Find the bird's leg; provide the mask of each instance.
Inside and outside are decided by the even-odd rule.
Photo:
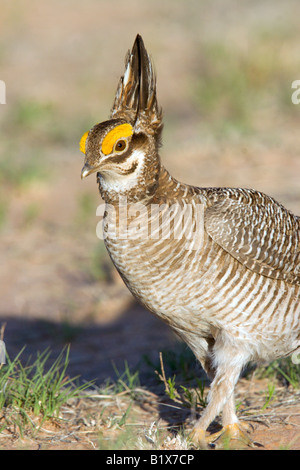
[[[214,441],[218,436],[206,436],[206,429],[213,420],[223,409],[226,404],[225,411],[226,426],[231,425],[238,426],[238,421],[234,409],[233,394],[234,388],[239,376],[241,369],[241,365],[232,364],[223,362],[217,369],[216,374],[211,386],[208,398],[209,402],[201,417],[192,430],[191,437],[195,444],[201,447],[207,447],[207,444]],[[234,421],[229,423],[228,421]]]

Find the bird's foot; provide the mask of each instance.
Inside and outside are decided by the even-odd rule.
[[[212,434],[208,434],[202,429],[195,427],[192,431],[190,435],[193,442],[197,447],[201,449],[218,448],[228,448],[235,449],[233,448],[254,447],[262,447],[262,445],[254,441],[249,437],[248,433],[248,429],[244,429],[247,427],[238,423],[234,423],[225,426],[218,432]]]
[[[189,437],[193,443],[197,448],[204,449],[208,449],[209,447],[210,442],[208,441],[208,437],[206,434],[205,430],[202,429],[198,427],[194,427],[189,436]]]

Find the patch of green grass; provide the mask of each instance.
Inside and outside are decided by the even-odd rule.
[[[291,385],[293,388],[298,389],[300,386],[300,368],[299,364],[293,364],[293,363],[290,358],[289,360],[281,360],[275,367],[278,375],[281,376],[281,380],[285,380],[287,384]]]
[[[262,408],[262,411],[269,407],[269,406],[274,399],[275,394],[275,390],[276,388],[274,383],[269,383],[268,386],[268,390],[266,395],[265,402]]]
[[[2,367],[0,371],[0,430],[16,428],[22,437],[24,430],[27,425],[32,425],[32,420],[31,416],[39,417],[42,424],[47,419],[59,417],[60,408],[72,398],[80,397],[82,391],[86,389],[91,384],[75,385],[75,380],[79,377],[69,378],[66,372],[69,362],[69,346],[55,359],[51,366],[47,368],[47,365],[50,361],[50,352],[47,350],[41,353],[37,353],[37,358],[32,362],[29,360],[24,366],[21,360],[22,350],[13,360],[7,359],[7,364]]]
[[[114,394],[119,394],[123,392],[129,392],[130,396],[135,397],[134,393],[136,388],[140,386],[139,371],[131,371],[127,361],[124,362],[124,370],[121,374],[114,363],[113,367],[117,377],[116,383],[114,381],[112,389]]]
[[[23,158],[8,154],[0,159],[0,184],[6,187],[10,187],[22,189],[26,188],[35,182],[45,180],[49,177],[49,172],[45,164],[44,164],[40,154],[34,154]]]
[[[126,427],[119,431],[116,436],[107,438],[104,437],[103,433],[100,432],[98,442],[98,450],[130,450],[137,449],[137,436],[133,429]]]
[[[112,364],[114,370],[116,374],[116,381],[109,378],[104,386],[99,389],[96,387],[98,393],[100,398],[104,396],[113,398],[114,397],[122,396],[128,398],[132,401],[136,399],[139,393],[143,393],[143,389],[140,387],[139,370],[132,371],[128,364],[126,360],[124,363],[124,368],[123,373],[119,371],[115,364]],[[121,422],[124,424],[124,419],[128,416],[129,410],[127,411],[122,418]]]
[[[101,414],[103,429],[108,429],[113,431],[113,436],[108,436],[100,430],[98,446],[100,450],[109,450],[132,449],[136,448],[137,440],[136,432],[130,425],[128,428],[128,420],[135,422],[133,406],[135,402],[139,402],[140,398],[144,399],[145,390],[140,387],[139,370],[132,371],[126,361],[124,363],[124,369],[121,373],[118,368],[113,364],[116,375],[116,381],[109,379],[104,387],[97,391],[99,398],[109,399],[109,403],[104,405]],[[113,411],[110,411],[109,408],[114,402]]]
[[[171,349],[163,350],[162,353],[164,365],[165,370],[167,375],[175,375],[182,378],[183,381],[189,381],[194,380],[197,368],[197,361],[191,349],[187,347],[184,343],[179,343],[176,348],[176,350]],[[156,370],[160,367],[160,360],[158,356],[157,361],[152,361],[148,355],[144,355],[143,360],[151,369]]]
[[[275,380],[277,380],[287,386],[291,386],[296,389],[300,389],[300,365],[292,362],[291,358],[283,358],[272,362],[270,365],[264,368],[259,368],[256,372],[257,377],[266,377]]]
[[[25,99],[15,104],[14,110],[14,120],[16,125],[20,128],[31,129],[37,126],[41,126],[41,123],[45,123],[51,119],[53,114],[53,105],[50,103],[41,102],[31,99]]]
[[[289,54],[289,51],[284,33],[280,34],[276,31],[257,31],[247,47],[234,46],[219,42],[200,45],[199,74],[194,86],[191,90],[196,106],[212,127],[212,124],[220,134],[228,135],[232,130],[242,133],[250,133],[257,132],[257,117],[263,112],[263,116],[271,115],[277,112],[281,115],[296,117],[297,107],[291,104],[291,83],[297,68],[293,54]],[[261,127],[261,119],[258,123]]]
[[[207,47],[201,66],[201,75],[196,86],[195,95],[198,108],[207,118],[221,119],[226,126],[232,125],[240,127],[249,125],[249,112],[248,105],[249,86],[244,68],[235,53],[233,53],[222,44],[214,44]]]
[[[207,398],[205,395],[205,382],[194,375],[193,378],[191,376],[189,381],[188,386],[181,384],[183,383],[176,384],[176,374],[171,377],[167,378],[166,376],[164,363],[163,359],[163,355],[164,354],[160,353],[160,371],[156,371],[156,373],[159,378],[164,385],[166,394],[170,399],[184,407],[194,409],[198,407],[205,408],[207,404]],[[178,382],[182,382],[182,378],[180,377]]]
[[[7,201],[0,199],[0,231],[4,226],[6,221],[8,210],[8,205]]]
[[[5,138],[14,141],[18,140],[23,145],[39,148],[51,144],[59,144],[75,140],[75,135],[72,128],[73,124],[73,119],[65,115],[63,110],[53,101],[46,101],[37,99],[36,97],[24,97],[13,103],[9,110],[7,117],[2,130]]]

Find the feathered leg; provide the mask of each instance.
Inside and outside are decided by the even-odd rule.
[[[214,357],[213,366],[209,366],[209,370],[214,372],[214,376],[208,396],[208,404],[201,417],[195,425],[191,434],[192,440],[201,447],[206,447],[208,443],[213,442],[221,436],[230,439],[237,439],[241,440],[249,446],[251,442],[250,439],[246,439],[245,433],[243,432],[235,411],[234,396],[234,389],[240,375],[242,369],[248,361],[248,356],[246,352],[241,351],[231,338],[224,334],[220,334],[213,348],[213,353],[212,357]],[[215,417],[222,412],[223,410],[223,429],[218,433],[206,437],[206,430]]]
[[[226,404],[231,398],[236,383],[239,377],[242,368],[238,366],[234,367],[231,366],[230,368],[226,367],[227,368],[220,367],[217,369],[216,374],[211,386],[208,398],[209,402],[201,417],[196,424],[192,432],[192,438],[195,443],[201,447],[206,447],[207,443],[212,441],[208,438],[206,441],[206,430],[215,417],[221,412]],[[237,421],[237,418],[235,414],[234,420],[236,425]],[[227,408],[227,416],[229,410]]]

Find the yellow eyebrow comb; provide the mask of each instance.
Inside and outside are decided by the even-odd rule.
[[[132,135],[133,133],[133,129],[131,125],[127,123],[126,124],[122,124],[116,127],[110,131],[108,133],[103,140],[101,149],[103,154],[106,155],[110,154],[112,152],[115,142],[122,137],[128,137]]]

